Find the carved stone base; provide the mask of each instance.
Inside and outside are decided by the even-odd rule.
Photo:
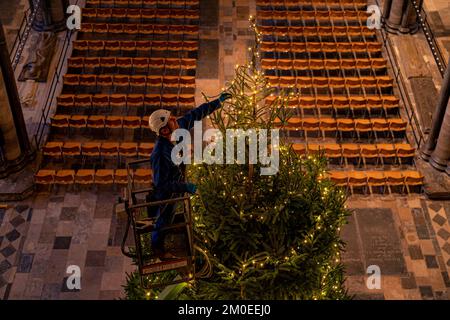
[[[424,185],[424,189],[426,194],[430,199],[435,200],[450,200],[450,176],[445,172],[441,172],[435,169],[428,163],[421,159],[416,160],[416,165],[419,171],[423,174],[425,178]]]
[[[57,36],[52,32],[43,32],[36,35],[34,43],[30,47],[29,56],[27,61],[24,66],[22,71],[19,77],[19,81],[34,80],[38,82],[46,82],[47,80],[51,62],[55,51]]]

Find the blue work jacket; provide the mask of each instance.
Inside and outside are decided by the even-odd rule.
[[[171,159],[171,155],[174,145],[171,141],[164,137],[158,135],[155,146],[150,158],[153,172],[153,178],[154,190],[153,199],[156,200],[169,199],[173,193],[182,193],[187,192],[187,185],[184,179],[182,166],[175,165]],[[218,99],[211,102],[203,104],[176,120],[180,128],[188,130],[192,129],[195,121],[199,121],[212,113],[221,107],[221,103]]]

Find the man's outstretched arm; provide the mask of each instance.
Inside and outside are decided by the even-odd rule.
[[[227,93],[222,93],[219,99],[217,99],[208,103],[204,103],[195,109],[189,112],[182,117],[177,120],[178,124],[180,128],[190,130],[194,125],[194,121],[201,121],[205,117],[209,115],[218,109],[222,106],[222,102],[232,97]]]

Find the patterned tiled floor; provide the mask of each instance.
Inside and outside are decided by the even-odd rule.
[[[7,299],[113,299],[123,297],[122,286],[125,282],[125,273],[134,270],[130,260],[121,255],[120,244],[123,236],[124,220],[114,214],[114,204],[118,196],[108,191],[92,192],[61,192],[52,195],[39,194],[34,199],[6,210],[0,210],[0,297]],[[350,293],[358,299],[450,299],[450,202],[432,202],[424,200],[421,196],[405,197],[353,197],[348,204],[354,212],[343,232],[343,238],[348,243],[343,259],[347,269],[347,284]],[[78,265],[82,273],[81,291],[69,291],[65,285],[67,278],[66,270],[69,265]],[[367,276],[366,272],[368,265],[378,265],[381,270],[381,290],[369,290],[366,285]]]
[[[121,297],[125,274],[134,270],[130,260],[121,255],[120,246],[125,222],[113,215],[114,205],[118,196],[108,191],[95,193],[87,191],[77,193],[39,194],[26,205],[20,205],[5,211],[0,231],[2,241],[0,245],[0,296],[4,298],[17,299],[108,299]],[[71,265],[79,266],[82,273],[82,287],[80,292],[72,292],[66,288],[67,267]]]
[[[347,283],[350,293],[356,294],[356,298],[395,299],[450,299],[450,282],[449,278],[450,266],[450,223],[450,202],[426,201],[421,195],[411,197],[394,197],[354,198],[349,201],[349,206],[355,212],[349,220],[349,224],[343,234],[348,246],[344,256],[348,279]],[[378,265],[381,270],[381,290],[369,290],[366,285],[367,276],[366,272],[368,265]]]

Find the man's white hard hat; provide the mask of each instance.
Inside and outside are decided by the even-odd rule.
[[[171,115],[171,112],[167,110],[161,109],[155,111],[150,115],[149,120],[149,126],[151,130],[158,134],[159,134],[160,129],[167,125],[168,122]]]

